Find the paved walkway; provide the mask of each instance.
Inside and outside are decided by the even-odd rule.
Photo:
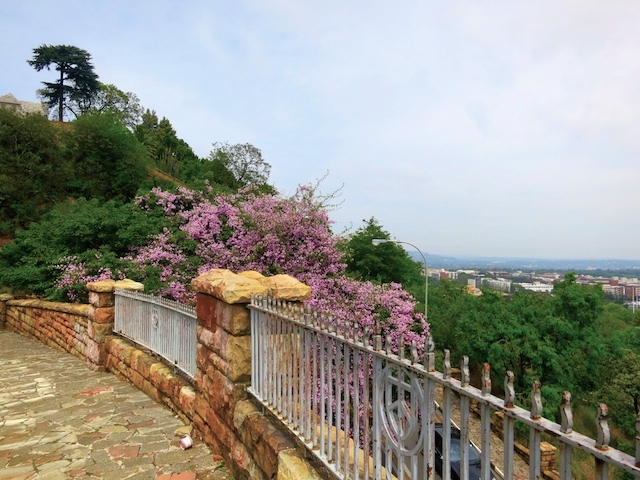
[[[76,357],[7,331],[0,331],[0,480],[124,479],[177,480],[216,479],[231,479],[220,457],[214,456],[204,444],[196,441],[192,448],[181,450],[179,443],[185,432],[185,425],[168,410],[129,384],[118,379],[112,374],[91,371]]]

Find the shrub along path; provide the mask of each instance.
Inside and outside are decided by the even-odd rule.
[[[231,479],[220,458],[212,454],[206,445],[196,441],[192,448],[181,450],[179,442],[186,433],[184,424],[166,408],[152,400],[140,391],[111,374],[91,371],[76,357],[7,331],[0,331],[0,479],[30,480],[35,479],[52,480],[77,478],[88,479],[139,479],[164,480]]]

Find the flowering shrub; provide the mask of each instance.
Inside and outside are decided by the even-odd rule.
[[[129,254],[121,259],[125,267],[114,273],[118,276],[125,275],[145,283],[148,291],[186,303],[193,303],[196,297],[189,287],[192,278],[213,268],[224,268],[236,272],[255,270],[265,275],[290,274],[312,288],[311,306],[320,312],[331,313],[335,322],[361,332],[367,329],[372,333],[375,323],[379,321],[383,335],[389,335],[395,351],[402,336],[408,346],[415,339],[420,353],[424,346],[424,335],[428,328],[423,315],[414,312],[415,299],[398,284],[377,285],[346,278],[343,254],[337,246],[339,237],[331,232],[331,221],[326,210],[317,198],[313,187],[301,186],[290,198],[259,194],[249,188],[232,195],[215,195],[210,188],[203,191],[193,191],[182,187],[173,193],[157,188],[135,200],[135,204],[143,211],[164,216],[169,224],[145,246],[132,248]],[[88,275],[85,265],[67,258],[57,287],[75,291],[71,286],[90,278],[97,279],[109,278],[112,272],[105,268]],[[70,298],[77,299],[74,292]]]
[[[95,274],[89,274],[87,266],[75,256],[71,256],[63,258],[61,263],[55,266],[56,269],[61,270],[61,275],[55,284],[56,289],[65,291],[69,301],[74,302],[78,302],[86,300],[87,295],[85,285],[90,282],[110,279],[114,278],[110,268],[99,268]]]

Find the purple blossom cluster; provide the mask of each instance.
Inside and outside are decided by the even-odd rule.
[[[337,246],[340,238],[331,231],[332,222],[312,186],[300,186],[292,196],[265,195],[249,189],[230,195],[215,195],[210,188],[203,191],[194,191],[184,188],[171,192],[155,187],[149,194],[136,198],[136,206],[147,211],[159,211],[170,221],[170,227],[163,230],[145,246],[133,248],[129,255],[123,259],[131,268],[116,273],[119,277],[125,274],[153,286],[157,294],[186,303],[193,303],[196,297],[190,289],[190,282],[196,276],[213,268],[223,268],[238,272],[254,270],[266,275],[288,274],[309,285],[312,290],[311,306],[320,312],[330,314],[336,322],[341,322],[349,328],[372,331],[377,320],[384,335],[390,337],[394,350],[399,346],[401,336],[408,346],[415,340],[421,353],[428,326],[422,314],[414,312],[415,299],[398,284],[380,285],[346,278],[342,251]],[[67,258],[62,267],[63,273],[57,284],[57,288],[67,288],[86,279],[101,279],[113,274],[108,269],[89,275],[84,264]]]
[[[78,302],[82,300],[82,290],[76,287],[83,286],[90,282],[113,279],[113,274],[109,268],[100,268],[95,274],[90,274],[84,262],[79,262],[77,257],[71,256],[62,259],[60,264],[56,265],[55,268],[62,272],[55,284],[56,289],[66,291],[67,298],[72,302]]]

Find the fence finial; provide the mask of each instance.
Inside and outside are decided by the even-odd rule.
[[[464,355],[462,358],[461,365],[461,387],[465,387],[469,386],[470,377],[469,368],[468,363],[469,365],[469,360],[468,356]]]
[[[398,357],[402,362],[405,358],[405,339],[403,334],[401,334],[398,343]]]
[[[443,379],[448,379],[452,376],[451,375],[450,350],[445,348],[444,352],[443,367],[444,365]]]
[[[426,351],[431,353],[435,351],[435,343],[431,334],[428,332],[426,336],[426,341],[425,345],[426,347]]]
[[[515,377],[512,371],[509,370],[506,372],[504,386],[505,391],[504,406],[507,408],[513,408],[515,400],[515,392],[513,383]]]
[[[604,450],[608,449],[610,438],[610,432],[607,419],[608,417],[608,406],[604,403],[599,403],[597,407],[596,427],[597,427],[598,434],[595,446],[599,449]]]
[[[491,392],[492,383],[490,375],[490,364],[486,362],[483,364],[482,377],[482,396],[490,396]]]
[[[419,360],[417,348],[417,343],[415,339],[411,341],[411,349],[410,347],[411,357],[411,363],[414,364],[418,363]]]
[[[388,333],[385,338],[385,350],[387,355],[390,355],[391,353],[391,337]]]
[[[426,350],[424,360],[424,366],[425,370],[430,372],[435,371],[435,355],[434,351],[435,349],[435,345],[433,341],[432,336],[428,332],[425,347]]]
[[[562,395],[561,408],[560,406],[561,420],[561,432],[569,434],[572,433],[573,421],[573,416],[571,406],[571,401],[572,397],[570,391],[564,391]]]
[[[380,325],[378,320],[377,319],[375,325],[374,329],[373,346],[374,350],[379,351],[383,350],[382,349],[382,338]]]
[[[539,380],[535,380],[532,385],[531,402],[532,403],[530,415],[532,419],[540,419],[542,415],[543,405],[542,407],[541,392],[541,383]]]

